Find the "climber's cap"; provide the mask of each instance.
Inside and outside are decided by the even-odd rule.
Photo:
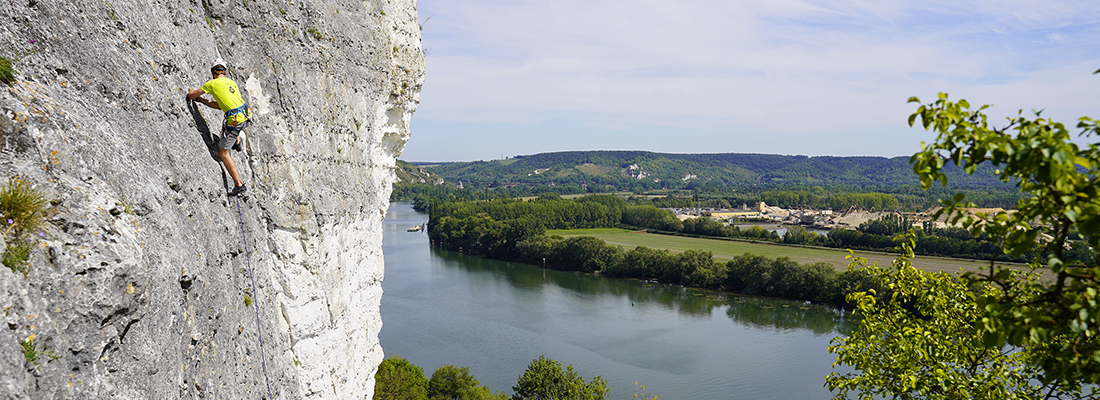
[[[220,58],[216,58],[211,64],[211,71],[223,71],[228,69],[224,60]]]

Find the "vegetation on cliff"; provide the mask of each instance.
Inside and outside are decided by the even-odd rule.
[[[29,271],[28,261],[40,236],[45,234],[36,230],[46,216],[47,202],[40,192],[25,181],[17,179],[10,179],[7,185],[0,192],[0,226],[3,230],[3,236],[5,247],[0,262],[14,272],[21,272],[25,274]]]

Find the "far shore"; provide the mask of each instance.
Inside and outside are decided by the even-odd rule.
[[[615,228],[599,228],[593,229],[559,230],[547,230],[546,235],[559,235],[564,237],[579,236],[592,236],[611,244],[621,246],[627,249],[642,246],[654,249],[663,249],[677,253],[689,250],[700,250],[712,252],[714,259],[727,261],[746,253],[769,257],[787,257],[799,263],[812,263],[823,262],[831,264],[838,270],[846,270],[851,262],[850,253],[845,250],[820,247],[740,240],[713,239],[655,234]],[[990,261],[983,261],[943,257],[917,256],[911,260],[914,266],[925,271],[943,271],[952,273],[989,271]],[[854,255],[881,266],[890,266],[899,255],[894,253],[857,250]],[[1024,271],[1029,270],[1026,264],[997,262],[998,266]]]

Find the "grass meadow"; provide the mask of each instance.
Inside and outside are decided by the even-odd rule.
[[[850,253],[845,250],[733,240],[712,239],[674,236],[631,231],[623,229],[607,228],[599,229],[547,230],[546,235],[559,235],[564,237],[579,236],[590,236],[598,238],[609,244],[618,245],[626,249],[642,246],[655,249],[665,249],[675,252],[682,252],[686,250],[700,250],[712,252],[714,258],[720,260],[729,260],[741,254],[748,253],[774,258],[779,257],[787,257],[799,263],[811,263],[824,262],[832,264],[839,270],[846,270],[850,261],[847,257]],[[959,272],[960,270],[973,271],[989,268],[989,262],[981,261],[935,257],[917,256],[912,261],[915,267],[928,271],[938,271]],[[896,254],[870,251],[854,251],[857,256],[865,258],[870,262],[876,262],[881,266],[888,266],[897,256]],[[1009,264],[1015,268],[1026,268],[1018,264]]]

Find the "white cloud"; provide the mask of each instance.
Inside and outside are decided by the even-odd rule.
[[[549,130],[568,119],[614,138],[615,132],[677,130],[723,133],[729,138],[696,151],[743,151],[725,145],[761,135],[822,135],[835,142],[858,132],[906,131],[904,120],[915,107],[904,102],[911,95],[931,98],[939,91],[951,92],[953,97],[990,96],[973,102],[1031,103],[1035,107],[1087,110],[1096,104],[1091,93],[1100,87],[1100,78],[1088,74],[1100,66],[1100,59],[1090,51],[1099,43],[1100,4],[1069,1],[989,0],[963,3],[944,1],[772,1],[581,0],[531,1],[479,0],[420,0],[420,18],[432,17],[423,30],[425,45],[432,48],[421,105],[415,118],[433,120],[432,129],[415,132],[406,154],[416,154],[418,146],[446,145],[441,140],[418,141],[418,135],[432,137],[448,121],[469,124],[524,124]],[[661,150],[663,136],[647,132],[632,139],[650,150]],[[820,146],[797,149],[804,154],[816,154]],[[453,154],[453,159],[469,159],[477,156]]]

